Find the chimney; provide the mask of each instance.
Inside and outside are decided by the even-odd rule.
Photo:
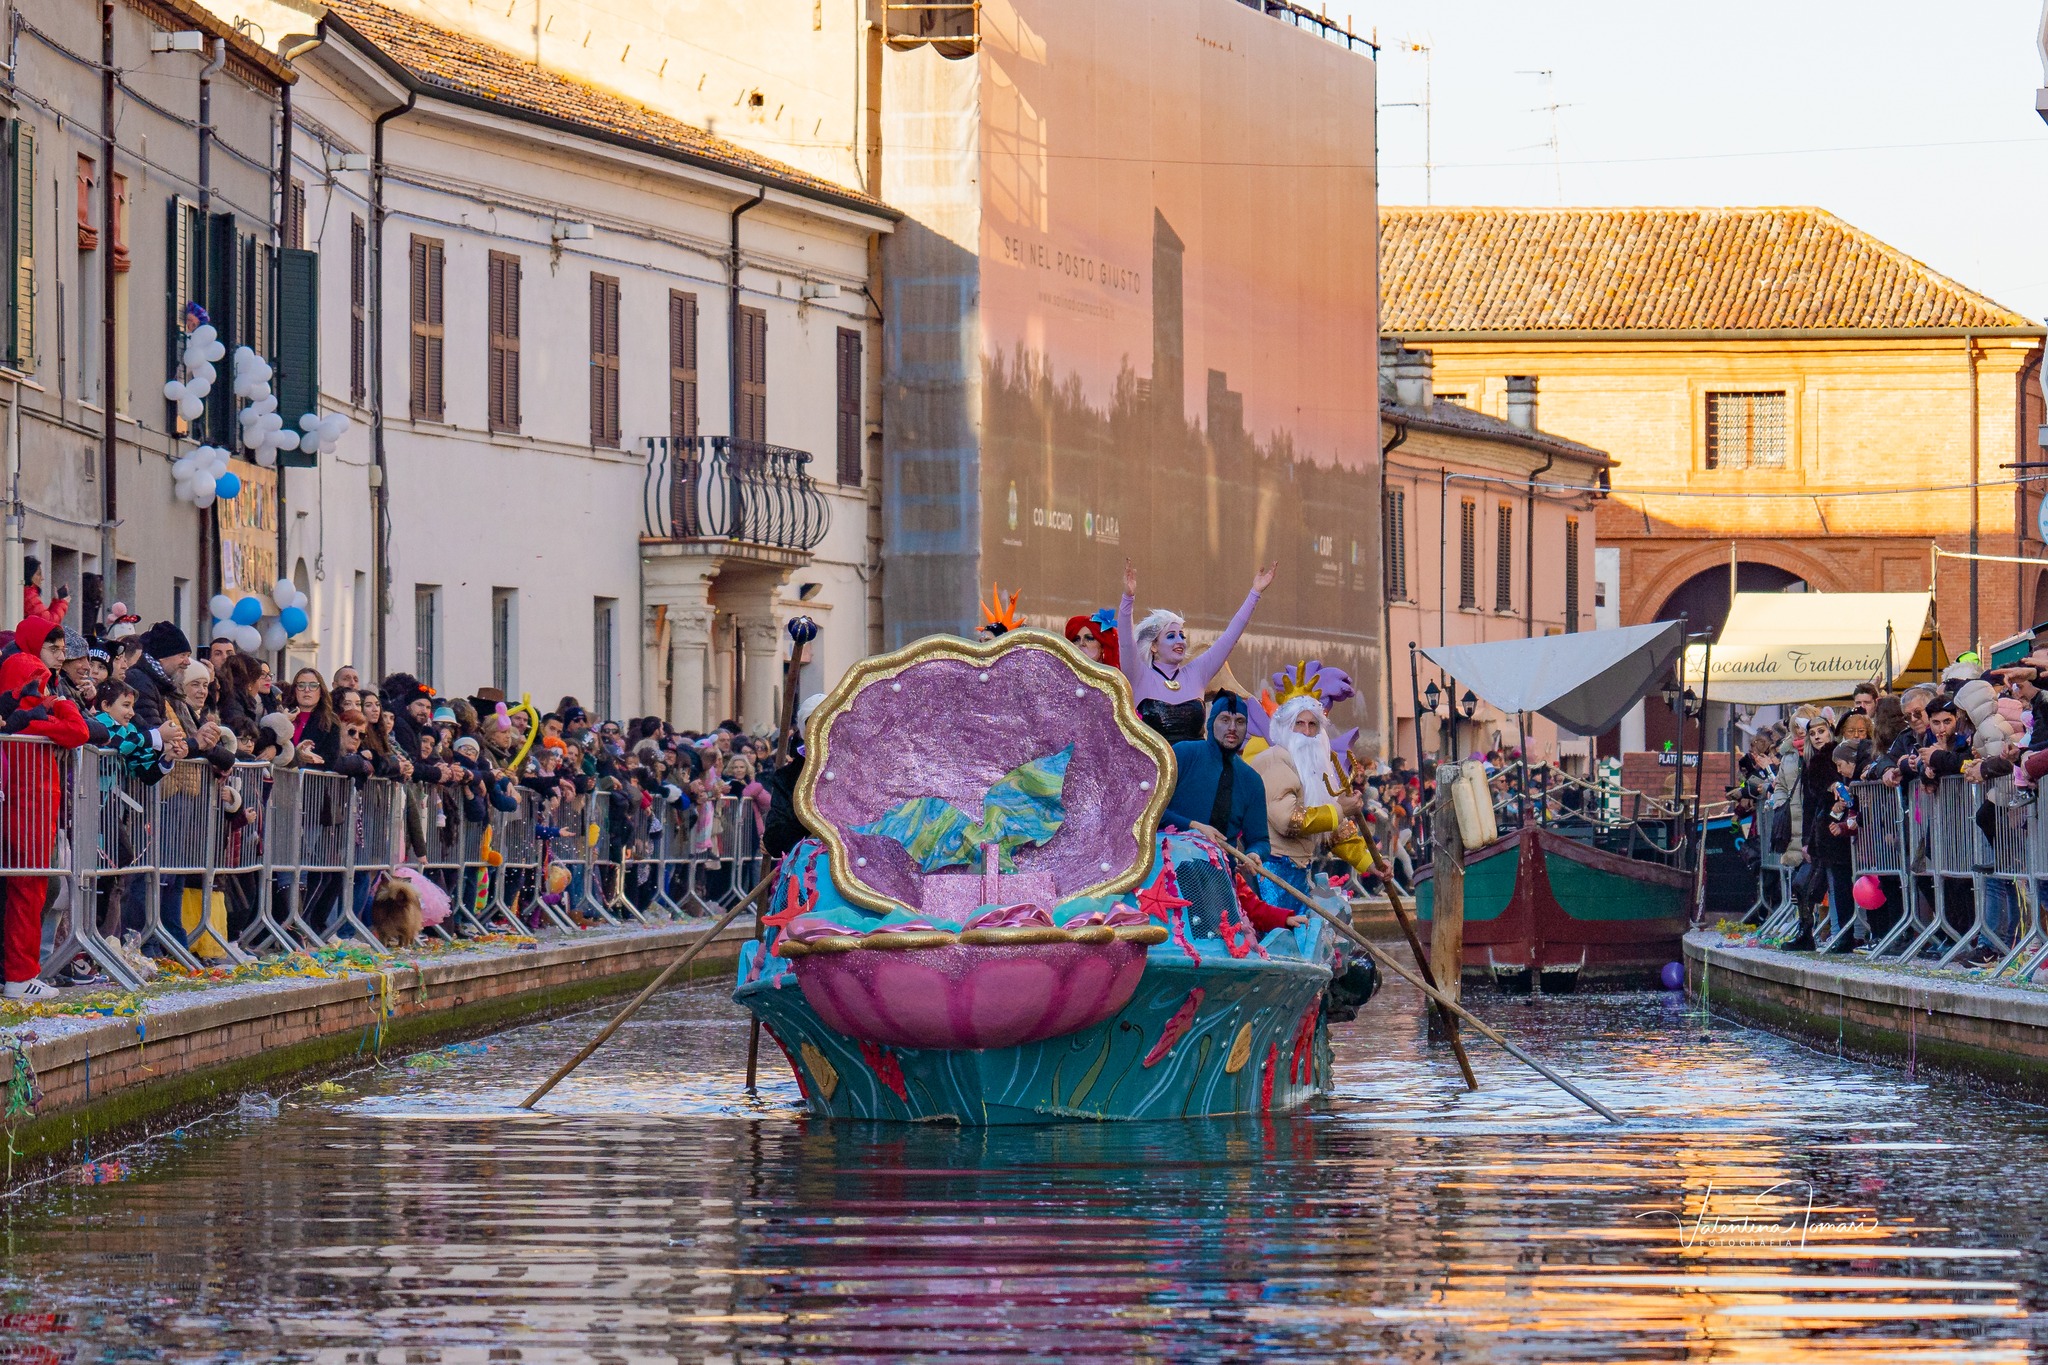
[[[1533,376],[1507,376],[1506,419],[1509,424],[1520,430],[1533,433],[1537,431],[1537,378]]]
[[[1390,399],[1401,406],[1426,410],[1433,404],[1433,364],[1431,352],[1425,349],[1408,349],[1396,338],[1382,338],[1380,344],[1380,386],[1382,400]]]

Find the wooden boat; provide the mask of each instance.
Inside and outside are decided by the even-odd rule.
[[[858,665],[810,718],[796,811],[812,835],[783,861],[762,941],[744,946],[734,994],[785,1055],[811,1113],[822,1117],[992,1125],[1084,1119],[1180,1118],[1284,1112],[1302,1107],[1330,1083],[1325,989],[1345,968],[1345,955],[1321,920],[1258,935],[1239,904],[1227,862],[1204,840],[1158,827],[1176,776],[1171,749],[1137,718],[1122,676],[1087,660],[1056,635],[1019,629],[985,645],[940,636]]]
[[[1582,984],[1624,987],[1653,985],[1664,965],[1679,959],[1694,884],[1690,872],[1592,847],[1550,829],[1528,826],[1464,854],[1464,976],[1493,982],[1510,991],[1567,992]],[[1415,890],[1418,913],[1425,922],[1433,917],[1434,887],[1431,872],[1424,871]]]

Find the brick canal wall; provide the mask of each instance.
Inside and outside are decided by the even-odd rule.
[[[703,932],[703,928],[659,927],[611,931],[525,948],[507,946],[458,951],[410,962],[396,959],[385,973],[253,982],[147,997],[142,1014],[104,1018],[56,1017],[30,1020],[9,1030],[24,1038],[42,1095],[36,1115],[13,1126],[10,1168],[15,1179],[57,1162],[74,1160],[116,1138],[209,1112],[240,1091],[353,1067],[384,1056],[556,1015],[641,988]],[[734,926],[698,956],[683,976],[725,973],[751,931]]]
[[[2037,1100],[2048,1100],[2048,989],[2010,985],[1994,986],[1960,978],[1865,966],[1856,957],[1818,957],[1727,945],[1718,932],[1689,933],[1684,942],[1688,994],[1708,1007],[1857,1058],[1904,1063],[1917,1069],[1986,1082]]]

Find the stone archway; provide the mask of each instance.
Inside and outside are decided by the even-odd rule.
[[[1650,620],[1671,620],[1685,618],[1690,633],[1711,632],[1718,636],[1731,607],[1729,576],[1725,565],[1696,573],[1665,595]],[[1807,588],[1806,580],[1786,569],[1763,561],[1737,564],[1736,589],[1742,592],[1780,592]]]
[[[1671,558],[1644,576],[1633,572],[1632,557],[1625,553],[1621,591],[1623,624],[1642,624],[1659,619],[1655,612],[1681,587],[1696,576],[1718,572],[1725,580],[1729,558],[1729,541],[1701,542],[1697,548]],[[1772,566],[1807,584],[1811,591],[1834,592],[1869,590],[1842,579],[1835,567],[1792,543],[1745,541],[1740,543],[1739,566],[1758,564]]]

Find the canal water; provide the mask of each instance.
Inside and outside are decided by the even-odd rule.
[[[261,1100],[19,1195],[4,1207],[0,1361],[1236,1360],[1906,1362],[2021,1361],[2048,1346],[2043,1180],[2048,1113],[1701,1018],[1673,995],[1484,1002],[1484,1011],[1632,1118],[1613,1129],[1474,1039],[1483,1091],[1462,1095],[1451,1061],[1427,1047],[1412,993],[1396,987],[1337,1033],[1339,1095],[1322,1112],[1272,1121],[968,1130],[812,1123],[770,1046],[758,1100],[742,1092],[746,1024],[716,986],[662,998],[529,1118],[507,1108],[603,1021],[595,1012],[405,1059],[344,1079]]]

